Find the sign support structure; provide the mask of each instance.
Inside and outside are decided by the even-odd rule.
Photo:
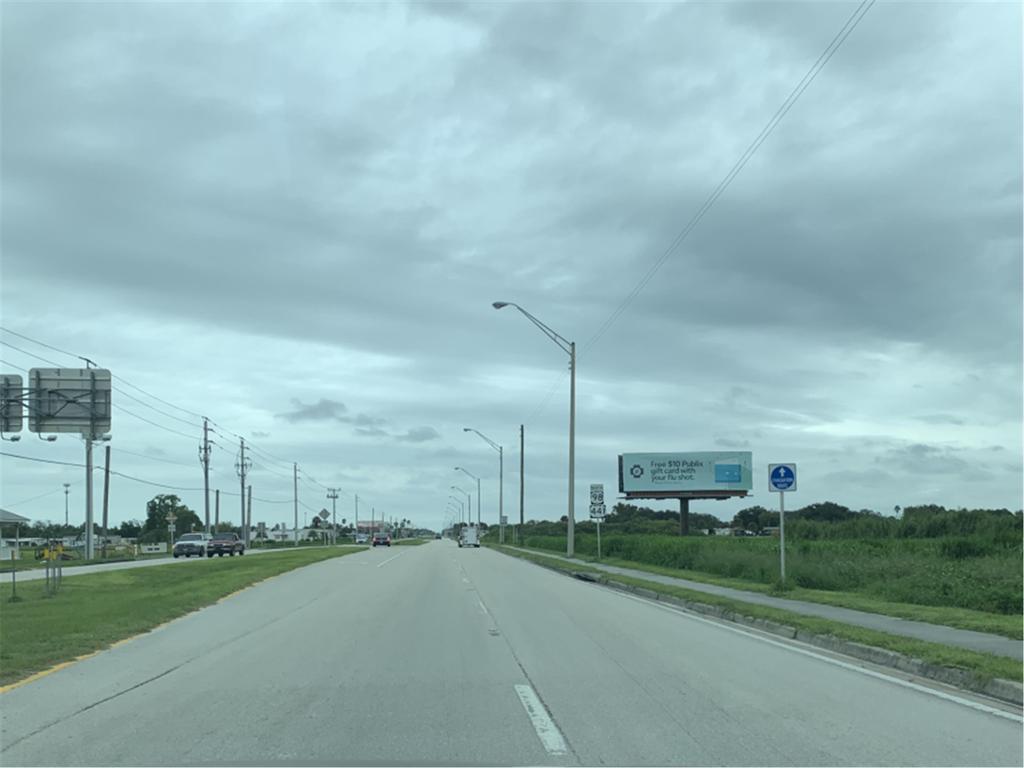
[[[604,488],[603,484],[592,484],[590,487],[590,517],[595,522],[597,531],[597,559],[600,560],[601,556],[601,548],[600,525],[604,519],[606,514],[606,507],[604,501]]]
[[[779,493],[780,507],[780,582],[784,587],[786,578],[785,569],[785,538],[784,515],[784,498],[786,492],[795,492],[797,487],[796,463],[788,463],[784,464],[769,464],[769,491]]]

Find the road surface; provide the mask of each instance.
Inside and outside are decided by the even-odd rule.
[[[421,546],[371,550],[289,572],[117,647],[0,695],[2,765],[380,764],[509,765],[1022,765],[1022,722],[1019,710],[943,688],[895,677],[873,668],[573,579],[486,549],[460,549],[446,539]]]
[[[1024,644],[1019,640],[989,633],[980,632],[801,600],[779,597],[675,577],[646,571],[565,557],[552,552],[514,547],[513,549],[598,569],[610,574],[618,574],[720,596],[745,602],[827,619],[902,636],[1020,660],[1024,660]]]

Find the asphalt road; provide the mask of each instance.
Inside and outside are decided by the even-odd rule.
[[[814,616],[888,633],[1020,660],[1024,660],[1024,644],[1019,640],[998,635],[917,621],[830,605],[774,596],[659,574],[646,571],[565,557],[552,552],[515,548],[520,550],[598,569],[611,574],[618,574],[706,593],[810,616]]]
[[[370,550],[287,573],[84,661],[0,695],[2,765],[381,764],[460,765],[1022,765],[1022,723],[1020,711],[862,665],[563,576],[486,549],[461,550],[447,540],[420,546]]]

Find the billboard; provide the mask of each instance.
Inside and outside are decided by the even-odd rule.
[[[619,492],[636,495],[646,493],[669,496],[674,493],[691,494],[705,492],[717,494],[744,495],[752,489],[752,452],[725,452],[647,453],[623,454],[619,456]]]
[[[32,368],[29,373],[29,430],[35,432],[70,432],[98,434],[109,430],[111,426],[111,371],[104,369],[93,368],[79,369],[50,369]]]

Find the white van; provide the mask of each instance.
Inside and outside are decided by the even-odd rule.
[[[478,531],[475,526],[465,526],[462,530],[459,542],[459,547],[479,547],[480,545]]]

